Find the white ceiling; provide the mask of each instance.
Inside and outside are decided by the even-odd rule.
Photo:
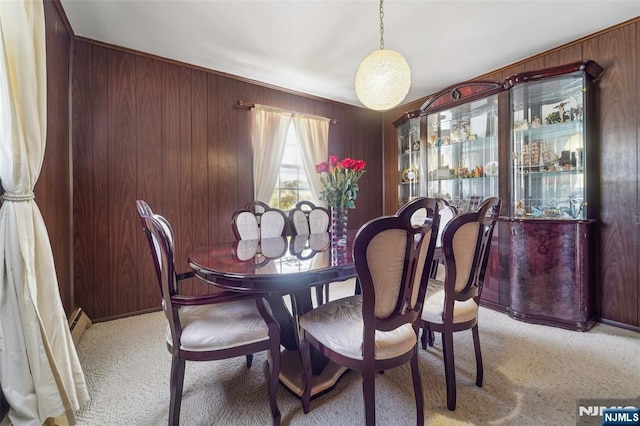
[[[286,1],[248,0],[223,1],[219,0],[60,0],[74,31],[78,36],[132,49],[344,103],[361,106],[354,92],[354,77],[360,61],[379,46],[379,0],[290,0]],[[421,98],[457,82],[473,78],[640,15],[640,0],[465,0],[387,0],[384,4],[384,48],[398,51],[405,56],[412,70],[412,86],[404,103]]]

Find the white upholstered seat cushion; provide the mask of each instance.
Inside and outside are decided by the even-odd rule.
[[[443,323],[444,297],[444,290],[443,283],[437,280],[431,279],[428,285],[422,315],[423,320],[434,323]],[[477,317],[478,311],[478,306],[473,298],[463,301],[454,301],[454,312],[453,319],[454,323],[465,322]]]
[[[362,295],[355,295],[327,303],[303,315],[300,319],[300,326],[313,336],[323,345],[340,354],[355,359],[363,359],[363,331],[364,325],[362,317]],[[375,331],[375,359],[381,359],[392,358],[403,354],[411,350],[418,341],[411,324],[405,324],[395,330],[387,332]]]
[[[253,299],[244,300],[208,305],[181,307],[179,311],[182,326],[181,349],[193,351],[203,351],[218,350],[268,340],[268,327],[259,312]],[[168,343],[172,345],[171,331],[167,325],[166,338]]]

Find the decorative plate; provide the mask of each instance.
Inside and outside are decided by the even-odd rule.
[[[402,175],[401,175],[403,183],[404,182],[417,182],[419,179],[419,170],[416,168],[407,168],[402,171]]]

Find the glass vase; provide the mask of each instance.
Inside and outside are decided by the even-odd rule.
[[[347,244],[348,208],[331,206],[331,225],[330,229],[331,233],[331,260],[333,265],[339,265],[344,263],[346,258]]]

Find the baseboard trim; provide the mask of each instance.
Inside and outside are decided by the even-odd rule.
[[[82,338],[84,333],[92,324],[91,320],[85,312],[80,307],[76,307],[68,319],[71,335],[76,347]]]
[[[616,321],[600,318],[596,321],[602,322],[601,323],[613,326],[620,328],[626,329],[637,332],[640,332],[640,327],[634,325],[623,323]]]

